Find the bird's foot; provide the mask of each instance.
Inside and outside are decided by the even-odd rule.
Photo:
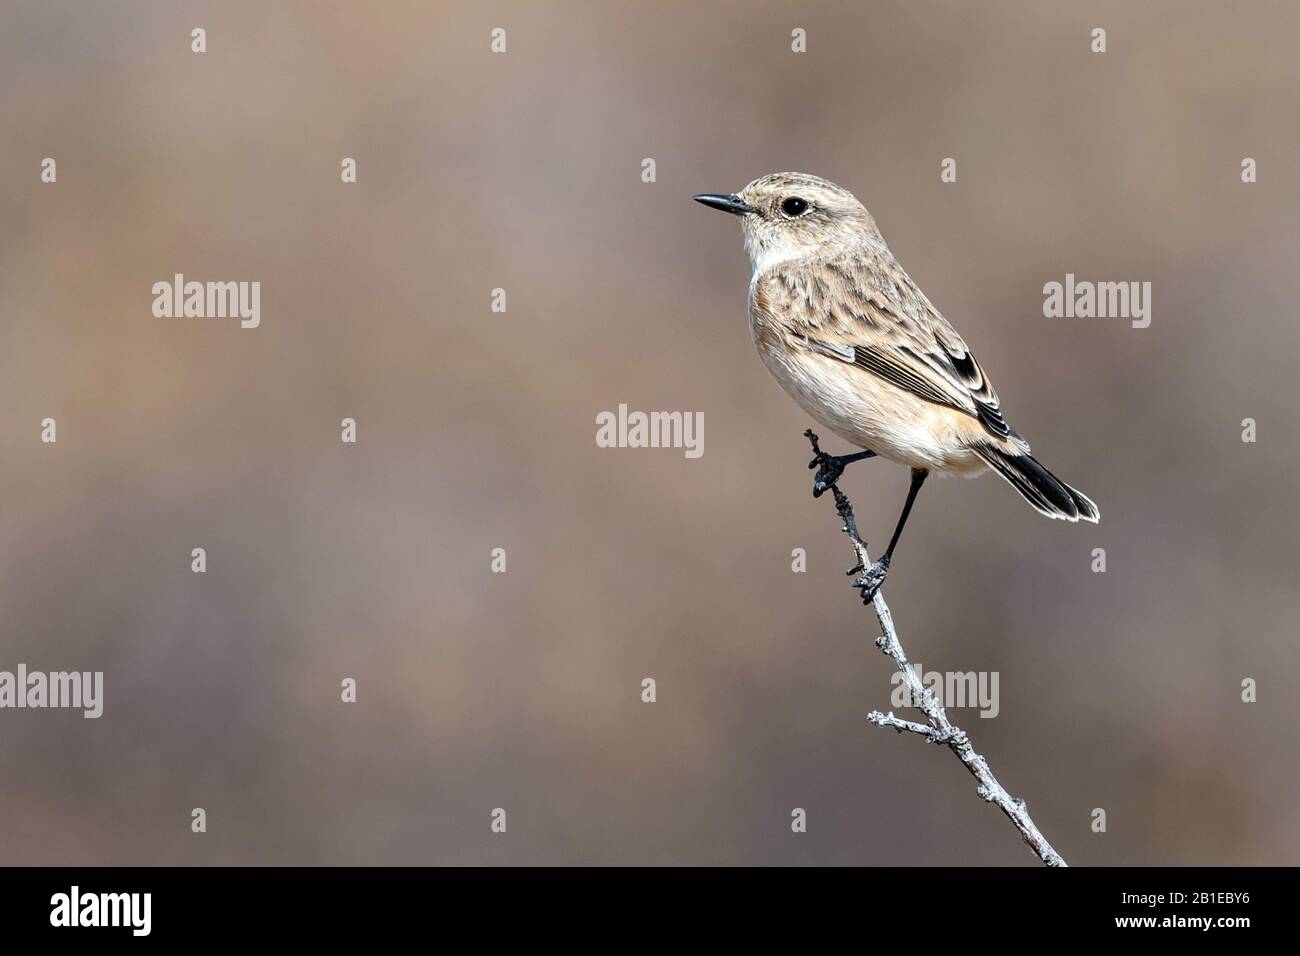
[[[814,442],[815,456],[809,464],[809,469],[818,468],[813,485],[813,497],[817,498],[835,486],[848,464],[875,456],[874,452],[866,451],[850,455],[832,456],[820,450]]]
[[[819,452],[809,464],[809,468],[819,468],[814,479],[812,494],[814,498],[818,498],[828,490],[834,486],[842,475],[846,465],[842,457],[832,456],[824,452]]]
[[[883,556],[882,558],[872,562],[865,570],[862,575],[852,582],[852,586],[859,589],[864,604],[870,604],[884,582],[890,567],[890,560],[888,556]]]

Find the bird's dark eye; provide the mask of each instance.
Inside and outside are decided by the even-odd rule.
[[[808,203],[803,199],[796,197],[792,197],[784,200],[780,207],[783,213],[790,218],[794,218],[799,216],[808,210]]]

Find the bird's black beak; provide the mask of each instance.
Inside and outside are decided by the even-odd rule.
[[[701,194],[693,197],[695,201],[713,208],[736,215],[742,215],[757,212],[755,208],[751,207],[734,194]]]

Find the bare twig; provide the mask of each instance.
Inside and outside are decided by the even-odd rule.
[[[1024,840],[1047,866],[1065,867],[1067,863],[1053,848],[1030,817],[1023,799],[1012,797],[998,781],[984,757],[975,751],[966,733],[948,720],[944,707],[918,676],[900,643],[890,611],[881,592],[877,590],[873,599],[873,606],[883,633],[874,643],[894,661],[910,694],[910,700],[925,715],[928,724],[898,718],[892,713],[871,712],[867,719],[874,725],[917,734],[933,743],[949,747],[978,781],[977,794],[982,798],[997,805],[1019,830]],[[848,574],[856,574],[871,565],[866,545],[858,531],[850,501],[837,485],[833,484],[829,488],[833,492],[837,512],[843,522],[842,530],[848,535],[859,563]],[[804,435],[810,440],[815,454],[821,454],[816,435],[809,429]]]

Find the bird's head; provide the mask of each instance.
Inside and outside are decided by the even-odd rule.
[[[734,214],[740,219],[747,249],[756,275],[779,262],[810,258],[831,258],[847,251],[882,242],[874,220],[864,206],[849,192],[836,184],[810,174],[783,172],[759,177],[735,194],[701,194],[692,198],[705,205]]]

